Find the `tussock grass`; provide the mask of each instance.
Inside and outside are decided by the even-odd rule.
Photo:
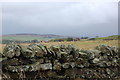
[[[49,47],[53,45],[67,45],[71,44],[75,46],[76,48],[81,49],[93,49],[97,46],[101,44],[105,44],[111,46],[118,46],[118,40],[94,40],[92,41],[78,41],[64,42],[51,42],[47,43],[43,42],[40,44],[47,45],[45,46]],[[0,44],[0,51],[2,51],[5,46],[5,44]],[[22,45],[26,46],[30,45],[28,44],[22,43],[24,44],[19,44]]]

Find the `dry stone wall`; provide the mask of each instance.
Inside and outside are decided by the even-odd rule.
[[[2,79],[5,80],[27,79],[36,80],[34,79],[43,80],[78,80],[76,79],[83,80],[104,80],[102,79],[109,80],[118,80],[120,77],[119,78],[120,70],[120,59],[119,48],[117,47],[112,47],[105,45],[101,45],[97,46],[94,50],[81,50],[76,48],[72,45],[65,46],[65,45],[56,46],[52,46],[48,48],[46,46],[39,44],[32,44],[26,47],[27,46],[23,46],[15,44],[9,44],[4,48],[3,53],[0,53],[1,56],[0,61],[1,65],[2,63],[2,68],[1,70],[2,74]]]

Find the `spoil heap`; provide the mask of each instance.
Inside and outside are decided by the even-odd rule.
[[[65,45],[56,46],[52,46],[48,48],[46,46],[39,44],[32,44],[27,47],[18,45],[16,44],[12,44],[6,46],[1,54],[0,63],[1,61],[2,67],[2,79],[25,79],[23,78],[32,79],[52,79],[50,80],[57,79],[61,79],[61,80],[65,79],[70,80],[68,79],[74,80],[77,78],[86,79],[84,80],[91,79],[108,79],[110,80],[112,77],[114,80],[118,78],[119,78],[119,64],[120,58],[119,54],[118,47],[112,47],[105,45],[101,45],[97,46],[94,50],[81,50],[77,49],[72,45],[65,46]]]

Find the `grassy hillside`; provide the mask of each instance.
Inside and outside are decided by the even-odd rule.
[[[120,35],[118,36],[119,35],[112,35],[114,36],[102,37],[96,38],[96,40],[97,40],[110,39],[117,40],[118,38],[119,37],[120,37]]]
[[[63,37],[62,36],[52,35],[30,35],[26,34],[28,35],[23,34],[21,35],[3,35],[2,38],[4,40],[18,40],[22,41],[31,40],[36,40],[34,39],[39,40],[49,40],[59,38]]]
[[[50,38],[42,37],[30,36],[5,36],[1,38],[4,40],[19,40],[23,41],[28,40],[35,40],[33,39],[42,40],[46,40],[53,39],[55,38]]]

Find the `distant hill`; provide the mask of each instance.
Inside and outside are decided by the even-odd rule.
[[[10,34],[8,35],[4,35],[2,36],[2,40],[18,40],[22,41],[31,40],[48,40],[60,38],[65,38],[67,36],[63,36],[51,34]]]
[[[115,40],[118,40],[118,36],[120,39],[120,35],[111,35],[113,36],[103,37],[96,38],[96,40],[113,40],[111,39]]]

